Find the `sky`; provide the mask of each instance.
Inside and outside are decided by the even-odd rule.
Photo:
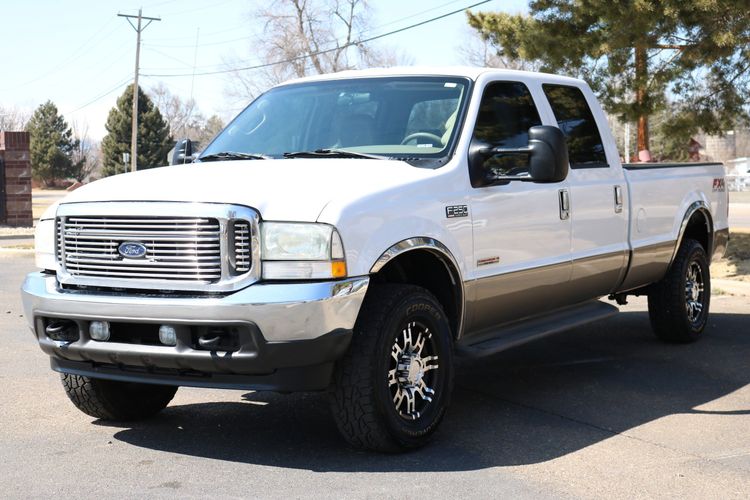
[[[18,109],[29,113],[46,100],[54,102],[69,124],[75,124],[80,131],[88,127],[89,139],[100,140],[106,133],[104,126],[108,112],[134,76],[136,33],[126,20],[116,14],[136,14],[141,6],[145,16],[162,18],[143,30],[140,63],[140,87],[148,90],[162,83],[174,94],[186,99],[192,95],[204,116],[216,114],[227,122],[247,104],[230,95],[232,74],[176,77],[148,76],[179,73],[190,74],[258,63],[262,58],[253,52],[253,43],[262,35],[263,25],[251,16],[254,0],[121,0],[114,2],[107,0],[0,0],[0,39],[4,56],[0,79],[0,108]],[[457,49],[469,37],[465,13],[461,13],[380,39],[375,43],[394,49],[417,65],[452,65],[465,63]],[[369,22],[371,28],[364,36],[374,36],[414,24],[475,4],[481,0],[369,0],[373,15]],[[471,10],[521,12],[527,9],[527,0],[493,0]]]

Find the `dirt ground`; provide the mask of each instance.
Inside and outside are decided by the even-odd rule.
[[[732,231],[730,234],[730,240],[727,252],[724,258],[719,262],[712,264],[711,269],[712,278],[731,279],[750,282],[750,231]]]
[[[738,191],[729,191],[729,197],[730,203],[750,203],[750,191],[736,192]]]

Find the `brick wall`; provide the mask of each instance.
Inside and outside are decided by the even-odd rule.
[[[0,132],[0,154],[4,167],[0,169],[0,175],[4,172],[5,200],[0,199],[0,204],[4,204],[4,210],[0,210],[0,224],[12,226],[33,226],[31,182],[31,172],[29,148],[29,134],[25,132]]]

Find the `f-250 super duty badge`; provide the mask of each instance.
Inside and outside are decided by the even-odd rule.
[[[468,205],[456,205],[454,206],[446,206],[445,211],[446,209],[446,218],[468,217]]]

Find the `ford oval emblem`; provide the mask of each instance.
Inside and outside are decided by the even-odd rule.
[[[147,250],[146,246],[141,243],[137,242],[124,242],[118,246],[118,252],[122,257],[126,258],[135,259],[144,258],[146,254]]]

